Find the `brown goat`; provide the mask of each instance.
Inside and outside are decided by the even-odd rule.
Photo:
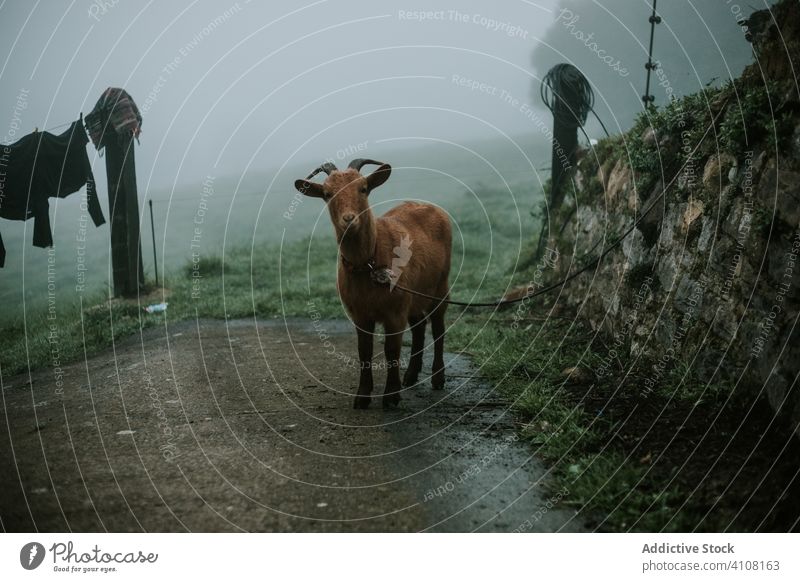
[[[380,322],[384,326],[387,376],[383,400],[383,408],[395,408],[399,402],[401,387],[399,367],[403,333],[409,324],[412,332],[411,358],[403,379],[403,386],[415,385],[422,366],[427,318],[431,320],[434,343],[434,355],[431,381],[434,389],[443,389],[445,382],[443,353],[446,303],[422,298],[393,288],[394,283],[438,298],[447,298],[451,251],[451,227],[447,214],[436,206],[407,201],[379,217],[374,216],[368,201],[369,193],[390,178],[391,166],[370,160],[357,159],[341,172],[331,163],[324,164],[304,180],[296,180],[295,187],[304,195],[320,198],[326,201],[339,246],[338,292],[357,329],[359,358],[361,366],[358,390],[353,408],[368,408],[373,388],[372,363],[375,325]],[[391,268],[391,285],[380,285],[374,281],[375,272]],[[361,175],[360,170],[367,163],[381,166],[367,177]],[[308,181],[321,171],[329,175],[323,184]]]

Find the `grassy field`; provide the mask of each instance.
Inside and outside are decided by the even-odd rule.
[[[153,202],[155,248],[159,269],[168,276],[182,267],[196,252],[205,257],[238,257],[241,248],[254,247],[255,267],[263,266],[261,255],[274,246],[329,235],[330,228],[324,206],[312,200],[295,200],[294,179],[305,176],[323,160],[314,159],[294,162],[278,168],[260,168],[239,176],[206,176],[207,168],[196,168],[196,183],[147,188],[143,179],[140,187],[142,222],[142,254],[146,278],[154,279],[154,257],[148,203]],[[107,294],[110,279],[109,224],[95,228],[80,206],[80,193],[64,199],[53,199],[50,209],[54,248],[45,250],[30,246],[33,222],[3,221],[2,233],[8,257],[0,275],[0,327],[15,326],[47,309],[54,299],[61,315],[82,300],[92,302],[92,294]],[[462,193],[472,188],[476,199],[481,188],[506,188],[506,183],[539,184],[547,175],[538,169],[549,164],[548,144],[532,135],[511,140],[485,139],[456,144],[421,139],[408,144],[404,141],[372,144],[358,155],[391,162],[393,169],[392,178],[374,198],[378,213],[384,212],[400,200],[416,198],[439,204],[449,210],[463,203]],[[100,200],[105,217],[109,218],[105,188],[101,185]],[[521,213],[526,215],[534,200],[520,199]],[[338,166],[345,166],[349,159],[336,159]],[[74,290],[79,282],[84,292]]]

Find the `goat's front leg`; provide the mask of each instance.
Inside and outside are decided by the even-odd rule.
[[[373,357],[373,340],[375,326],[375,322],[356,322],[357,327],[358,347],[360,366],[360,374],[358,390],[354,400],[354,409],[365,409],[369,407],[371,400],[371,395],[373,388],[372,359]]]
[[[396,408],[401,399],[400,361],[400,357],[402,345],[402,339],[405,325],[387,321],[384,325],[385,331],[385,337],[384,350],[387,369],[387,373],[386,384],[383,399],[383,408]]]

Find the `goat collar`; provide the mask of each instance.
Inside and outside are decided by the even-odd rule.
[[[391,282],[393,275],[392,270],[385,266],[378,266],[375,257],[375,253],[377,250],[377,241],[376,247],[370,259],[366,262],[359,265],[353,263],[347,259],[340,253],[342,264],[347,272],[356,274],[363,273],[367,273],[374,284],[378,286],[388,286]]]
[[[341,258],[342,264],[347,272],[352,273],[369,273],[374,271],[377,267],[377,262],[375,257],[377,253],[377,238],[376,240],[370,257],[364,264],[356,264],[347,259],[341,251],[339,253]]]
[[[346,271],[350,273],[368,273],[374,271],[376,268],[376,261],[373,255],[367,262],[359,265],[353,263],[344,257],[344,255],[340,255],[342,263]]]

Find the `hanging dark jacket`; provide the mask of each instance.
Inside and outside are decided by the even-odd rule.
[[[105,222],[99,203],[90,162],[86,150],[88,140],[82,118],[74,122],[64,133],[57,135],[46,132],[34,132],[9,145],[0,145],[0,217],[12,220],[25,220],[34,217],[33,245],[39,247],[52,247],[52,236],[49,217],[49,197],[63,198],[79,190],[86,184],[88,211],[95,225],[100,226]],[[5,250],[0,236],[0,267],[4,266]]]

